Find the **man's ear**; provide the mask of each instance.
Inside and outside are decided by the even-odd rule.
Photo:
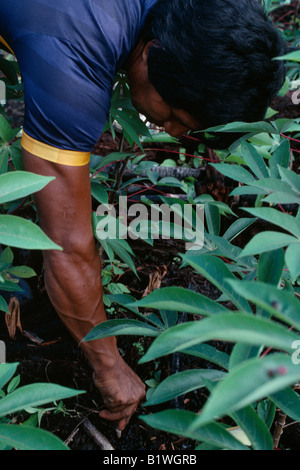
[[[148,55],[150,47],[154,46],[155,47],[159,47],[159,44],[157,40],[154,39],[146,43],[146,45],[144,47],[142,56],[143,62],[144,60],[146,64],[147,63]]]

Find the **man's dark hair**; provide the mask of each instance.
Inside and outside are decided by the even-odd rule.
[[[144,41],[154,40],[149,50],[148,61],[148,76],[150,81],[166,103],[172,107],[186,110],[203,125],[203,129],[236,121],[253,122],[263,120],[268,106],[283,84],[285,77],[284,62],[271,59],[285,54],[285,45],[278,32],[266,14],[259,0],[158,0],[148,18],[143,34]],[[219,134],[208,146],[216,148],[228,147],[229,140],[225,138],[221,143]]]

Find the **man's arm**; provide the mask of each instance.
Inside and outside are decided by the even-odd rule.
[[[78,343],[96,325],[106,320],[106,316],[102,299],[101,266],[99,255],[97,251],[91,223],[91,200],[89,170],[88,166],[69,166],[53,163],[35,156],[24,149],[22,151],[24,170],[47,176],[56,176],[54,180],[34,196],[41,228],[52,240],[63,248],[62,252],[53,250],[44,252],[45,284],[50,299],[60,318]],[[120,356],[114,336],[79,344],[94,370],[94,381],[102,396],[106,409],[100,412],[101,417],[118,422],[119,429],[124,429],[139,402],[145,395],[145,385]]]

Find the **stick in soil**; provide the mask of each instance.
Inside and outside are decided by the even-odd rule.
[[[95,426],[87,419],[85,419],[82,424],[84,429],[86,432],[95,442],[102,450],[115,450],[105,436],[97,430]]]

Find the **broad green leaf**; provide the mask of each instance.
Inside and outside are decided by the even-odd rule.
[[[265,282],[273,285],[278,286],[279,282],[280,282],[284,265],[284,250],[280,249],[267,252],[260,255],[258,264],[257,273],[257,278],[259,282]]]
[[[13,392],[0,400],[0,416],[4,416],[24,409],[28,407],[35,407],[52,402],[75,396],[86,392],[77,390],[76,390],[60,386],[60,385],[45,383],[35,383],[28,385],[26,385],[17,389]]]
[[[18,366],[18,363],[6,363],[4,364],[0,364],[0,388],[1,390],[8,381],[12,378],[15,373]]]
[[[126,335],[135,335],[155,337],[160,333],[160,330],[152,326],[138,320],[130,319],[117,319],[115,320],[108,320],[96,326],[84,337],[82,341],[90,341],[95,339],[107,337],[111,336]]]
[[[279,409],[280,409],[292,419],[300,422],[300,398],[299,394],[295,392],[292,388],[289,387],[276,393],[270,395],[270,399],[274,402]]]
[[[241,233],[247,228],[254,223],[256,219],[250,218],[240,218],[234,222],[233,223],[226,231],[223,236],[226,240],[231,241]]]
[[[280,60],[293,61],[300,62],[300,52],[298,51],[295,51],[288,53],[282,56],[274,58],[273,60]]]
[[[10,142],[14,136],[14,131],[7,120],[6,120],[4,116],[0,115],[0,142],[3,144],[7,143],[6,144],[10,143]]]
[[[230,281],[233,288],[250,301],[254,303],[263,309],[269,312],[270,315],[274,316],[287,323],[299,329],[300,329],[300,302],[293,293],[283,290],[278,289],[277,287],[266,283],[251,281],[239,281]]]
[[[50,249],[61,250],[63,249],[50,240],[40,228],[32,222],[21,217],[10,215],[0,215],[0,243],[2,244],[19,248],[30,249],[37,249],[48,250]]]
[[[54,177],[47,177],[24,171],[17,171],[13,172],[10,172],[0,175],[0,204],[22,198],[40,190],[44,187],[51,181],[55,179]]]
[[[220,225],[221,221],[219,208],[216,206],[212,204],[205,204],[205,217],[208,228],[208,232],[211,234],[219,235],[220,231]]]
[[[230,356],[227,354],[210,345],[206,344],[200,344],[187,348],[179,352],[186,354],[205,359],[206,361],[211,362],[218,365],[224,369],[227,370],[229,366],[229,360]]]
[[[233,260],[240,264],[244,266],[253,267],[254,263],[256,266],[256,259],[253,257],[246,257],[242,259],[239,259],[239,256],[242,250],[240,247],[234,245],[227,241],[224,237],[208,234],[207,237],[217,248],[211,252],[215,255],[213,256],[224,257],[230,260]]]
[[[9,313],[8,306],[6,301],[0,294],[0,311],[5,311],[3,312]],[[1,287],[1,283],[0,285]]]
[[[179,372],[168,377],[157,386],[144,406],[156,405],[167,401],[189,392],[205,386],[204,378],[214,382],[222,379],[227,374],[221,371],[210,369],[197,369],[195,370],[188,370],[183,372]]]
[[[131,311],[145,320],[146,320],[151,323],[160,328],[163,328],[164,326],[158,316],[151,312],[150,314],[141,314],[136,306],[136,301],[134,297],[130,295],[126,294],[115,294],[113,295],[107,295],[107,296],[111,302],[115,303],[124,308]]]
[[[253,357],[257,357],[259,354],[263,346],[259,346],[245,343],[236,343],[234,346],[232,351],[230,355],[229,370],[236,366],[242,362],[247,360]]]
[[[288,269],[289,269],[292,281],[293,282],[295,282],[298,277],[299,275],[300,277],[300,243],[298,244],[292,244],[287,247],[285,254],[285,261]]]
[[[99,183],[91,181],[91,193],[92,195],[99,203],[104,204],[108,204],[108,192],[106,188],[102,185]]]
[[[9,272],[9,273],[15,276],[23,278],[29,278],[35,276],[37,276],[36,275],[35,271],[31,268],[27,266],[13,266],[6,270]]]
[[[276,412],[276,407],[274,403],[271,399],[267,398],[260,401],[257,406],[257,412],[258,414],[265,423],[268,429],[271,429],[271,427],[274,421],[274,419]]]
[[[231,414],[232,418],[245,433],[249,439],[254,450],[273,450],[273,440],[268,428],[262,419],[258,415],[255,411],[252,406],[248,406]]]
[[[212,166],[218,171],[224,175],[236,181],[246,184],[250,184],[255,183],[255,179],[251,173],[248,170],[241,166],[237,165],[222,163],[218,163],[216,164],[209,164]]]
[[[10,247],[6,247],[2,252],[0,256],[0,262],[3,263],[10,265],[13,261],[14,255]]]
[[[242,156],[244,160],[245,160],[252,172],[256,175],[258,179],[267,178],[269,177],[269,172],[267,167],[262,157],[258,152],[254,146],[245,141],[241,144]]]
[[[268,355],[263,358],[255,358],[243,363],[231,370],[227,376],[215,386],[208,400],[205,404],[199,416],[196,417],[191,425],[190,430],[192,431],[210,422],[223,416],[241,409],[246,406],[250,405],[263,398],[286,388],[300,379],[300,366],[292,363],[291,357],[283,354],[276,353]]]
[[[155,290],[140,300],[128,305],[132,307],[145,307],[157,309],[174,310],[201,315],[205,315],[208,316],[227,312],[226,308],[214,301],[201,294],[185,288],[172,286],[173,287],[166,287]]]
[[[290,144],[289,142],[286,138],[273,153],[269,162],[270,170],[270,176],[276,178],[279,176],[279,172],[278,165],[282,167],[287,168],[289,164],[290,154]]]
[[[108,166],[119,161],[125,160],[126,158],[130,157],[131,154],[129,153],[118,152],[114,152],[102,158],[100,162],[95,169],[95,170],[99,171],[99,170],[103,169]]]
[[[238,195],[236,196],[245,195],[263,195],[267,193],[266,189],[264,188],[259,187],[257,186],[250,185],[246,186],[240,186],[231,191],[230,196],[233,196]]]
[[[300,336],[282,326],[268,319],[257,317],[252,314],[237,313],[227,313],[197,321],[189,322],[177,325],[162,333],[155,339],[145,355],[141,358],[140,363],[144,363],[165,355],[173,353],[177,351],[181,351],[199,343],[217,339],[232,342],[239,342],[248,344],[269,346],[291,352],[293,350],[292,345]]]
[[[273,231],[264,231],[255,235],[248,243],[242,251],[240,255],[240,259],[245,256],[256,255],[281,248],[293,243],[299,243],[297,238],[287,234]]]
[[[279,134],[278,130],[272,123],[268,123],[264,121],[254,123],[238,122],[230,123],[225,125],[221,125],[209,128],[202,132],[230,132],[239,133],[237,132],[246,133],[244,132],[251,133],[258,133],[262,132]]]
[[[274,208],[268,207],[261,207],[259,208],[245,208],[243,209],[251,214],[255,217],[260,218],[280,227],[284,229],[289,232],[296,237],[300,238],[300,222],[294,217],[286,213],[284,213]]]
[[[241,443],[230,434],[224,427],[217,423],[213,423],[191,432],[190,427],[194,420],[196,415],[191,412],[183,410],[166,410],[147,416],[139,416],[140,419],[153,428],[177,435],[186,437],[197,441],[209,443],[221,449],[240,450],[249,450],[248,447]]]
[[[4,444],[18,450],[69,450],[69,448],[56,436],[42,429],[24,425],[6,424],[0,424],[0,443]]]
[[[247,301],[234,292],[228,282],[229,279],[235,279],[235,277],[223,261],[216,257],[208,255],[200,255],[198,256],[190,254],[184,254],[186,255],[181,255],[184,262],[186,262],[213,284],[227,296],[237,308],[250,312],[251,309]]]
[[[283,191],[276,191],[276,190],[264,198],[263,201],[270,204],[300,204],[300,196],[297,195],[290,189]]]
[[[286,183],[290,185],[293,190],[294,191],[300,195],[300,175],[289,169],[284,168],[279,166],[278,169],[279,173],[281,177]]]

